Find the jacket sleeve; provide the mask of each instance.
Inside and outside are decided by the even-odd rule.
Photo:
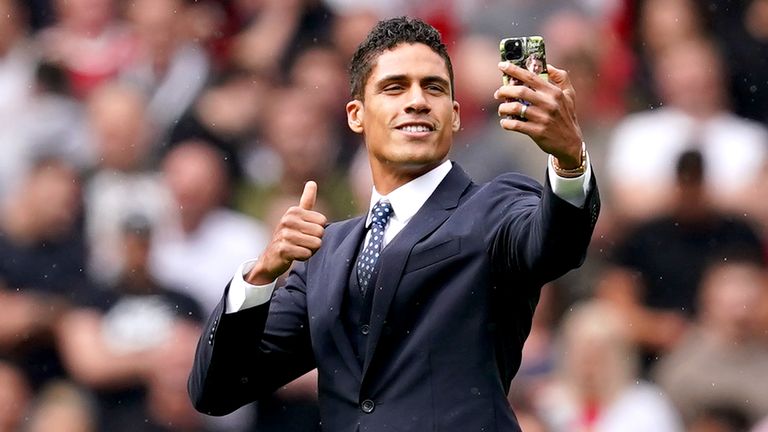
[[[589,193],[583,207],[577,207],[556,196],[548,182],[543,188],[531,180],[520,176],[503,178],[500,182],[498,194],[504,197],[499,213],[501,216],[491,244],[491,253],[496,265],[520,275],[539,285],[555,279],[582,264],[600,211],[600,200],[595,177],[593,172]]]
[[[188,390],[194,406],[200,412],[211,415],[225,415],[248,403],[270,394],[283,385],[311,370],[316,366],[311,346],[306,306],[306,264],[298,261],[283,286],[277,289],[269,303],[230,314],[225,313],[226,298],[228,285],[223,297],[209,318],[198,344],[193,365],[188,382]]]

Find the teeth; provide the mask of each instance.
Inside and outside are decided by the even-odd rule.
[[[426,126],[422,125],[409,125],[402,127],[402,130],[409,132],[426,132],[431,131],[429,130],[431,129]]]

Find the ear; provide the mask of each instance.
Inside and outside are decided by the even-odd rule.
[[[353,132],[361,134],[363,133],[364,106],[362,101],[356,99],[347,103],[346,108],[347,118],[349,127]]]
[[[458,102],[457,101],[453,101],[453,110],[452,125],[452,129],[454,132],[458,132],[460,128],[461,124],[460,117],[460,107]]]

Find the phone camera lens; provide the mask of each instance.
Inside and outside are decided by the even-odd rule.
[[[504,59],[510,61],[520,59],[522,58],[523,54],[522,44],[520,40],[509,40],[505,42],[505,54]]]

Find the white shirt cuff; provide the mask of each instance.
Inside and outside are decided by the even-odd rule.
[[[233,313],[253,307],[265,304],[270,300],[276,284],[276,281],[266,285],[252,285],[244,280],[244,276],[248,274],[255,265],[258,259],[254,259],[245,262],[240,265],[231,282],[226,300],[226,313]]]
[[[554,156],[549,155],[548,162],[548,174],[550,183],[554,194],[576,207],[583,208],[590,188],[592,173],[588,151],[586,157],[586,172],[580,176],[572,178],[567,178],[557,175],[554,168]]]

